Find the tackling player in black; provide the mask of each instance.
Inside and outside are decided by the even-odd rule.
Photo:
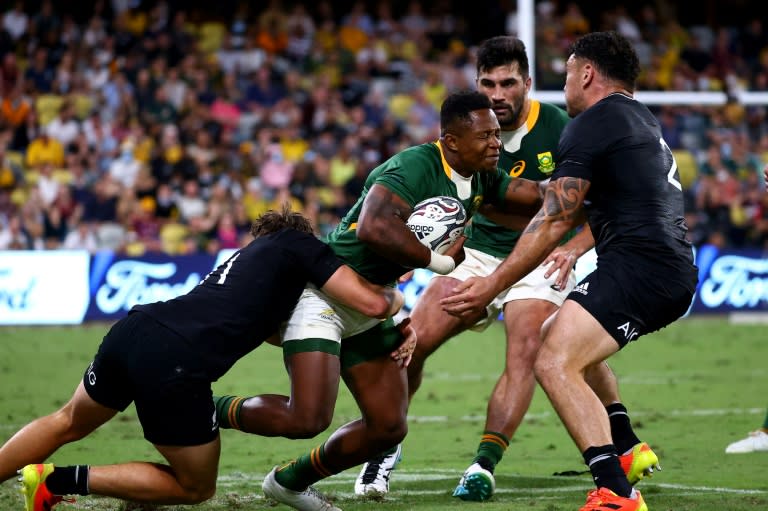
[[[651,112],[632,97],[639,70],[638,58],[630,43],[616,32],[598,32],[585,35],[573,44],[566,68],[565,96],[567,111],[575,119],[566,127],[559,144],[560,161],[546,190],[543,207],[530,222],[513,251],[491,276],[481,279],[471,279],[457,286],[454,295],[441,301],[449,312],[462,315],[484,307],[492,298],[540,264],[569,230],[582,222],[585,212],[596,243],[597,269],[576,286],[560,309],[543,326],[544,339],[535,364],[536,376],[581,452],[598,488],[590,493],[582,511],[647,511],[647,507],[639,491],[633,489],[620,466],[605,410],[584,379],[585,369],[599,363],[638,337],[660,329],[682,316],[690,305],[698,280],[690,243],[686,239],[682,192],[674,157],[661,136],[660,125]]]
[[[168,301],[136,306],[109,330],[70,401],[58,411],[29,423],[0,448],[0,483],[19,471],[27,511],[48,511],[62,500],[62,495],[95,494],[154,504],[195,504],[211,498],[215,491],[220,448],[219,430],[210,386],[238,360],[274,335],[291,313],[308,282],[367,316],[386,318],[398,311],[404,299],[397,289],[373,285],[340,261],[328,246],[316,238],[308,220],[299,213],[267,211],[251,228],[255,239],[204,278],[199,285],[186,294]],[[135,462],[104,466],[57,467],[42,463],[64,444],[81,439],[128,407],[134,401],[144,435],[168,461],[168,465],[144,462]],[[300,396],[273,396],[296,407],[309,402],[308,414],[319,397],[313,393],[323,375],[307,364],[304,371],[291,372],[292,387]],[[409,338],[392,356],[407,359],[412,351],[414,339]]]

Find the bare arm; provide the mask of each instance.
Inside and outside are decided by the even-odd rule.
[[[363,242],[380,255],[396,263],[409,268],[424,268],[430,263],[431,252],[426,246],[422,245],[406,225],[407,220],[411,212],[411,207],[400,197],[384,186],[375,183],[366,196],[358,221],[357,230],[357,238]]]
[[[399,311],[404,302],[404,297],[400,291],[394,288],[372,284],[346,265],[342,265],[326,282],[321,290],[332,298],[350,307],[367,316],[383,319],[395,314]]]
[[[504,227],[517,231],[522,231],[527,226],[531,219],[531,215],[515,215],[501,211],[493,205],[489,204],[483,204],[477,211],[495,223]]]
[[[540,182],[518,178],[511,181],[506,190],[504,203],[500,205],[486,204],[481,205],[478,211],[497,224],[515,230],[521,231],[527,226],[532,217],[542,205],[543,188]]]
[[[543,277],[548,278],[557,271],[558,275],[554,285],[559,289],[565,289],[569,275],[579,257],[580,257],[594,246],[594,239],[589,225],[585,223],[582,228],[583,229],[566,243],[555,248],[543,262],[543,266],[550,265]]]
[[[511,215],[518,215],[530,217],[534,215],[542,205],[542,188],[538,182],[526,179],[518,178],[514,178],[509,184],[506,191],[503,204],[499,207],[499,211]]]
[[[543,206],[526,227],[512,252],[490,276],[483,278],[470,278],[455,288],[456,294],[441,300],[446,311],[456,314],[461,314],[482,309],[500,292],[516,282],[540,264],[569,230],[584,222],[583,201],[589,188],[589,182],[580,178],[564,177],[551,182],[546,189]]]
[[[569,230],[584,222],[585,218],[582,204],[589,187],[589,181],[577,178],[566,177],[555,180],[548,185],[544,197],[544,204],[525,229],[511,254],[506,258],[492,275],[499,292],[516,282],[540,264]]]
[[[562,248],[574,254],[577,258],[581,256],[592,248],[594,247],[594,238],[588,223],[584,223],[582,229],[572,238],[562,246]]]

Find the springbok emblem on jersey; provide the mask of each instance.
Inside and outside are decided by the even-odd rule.
[[[538,167],[541,172],[545,174],[551,174],[555,169],[555,163],[551,151],[547,151],[545,152],[537,154],[538,163]]]

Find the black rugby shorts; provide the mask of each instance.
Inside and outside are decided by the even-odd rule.
[[[200,359],[182,338],[144,313],[134,312],[116,323],[105,336],[93,361],[84,373],[83,382],[90,397],[103,406],[122,411],[133,401],[146,439],[156,445],[188,446],[205,444],[217,438],[218,429],[212,397],[211,382]]]
[[[614,262],[609,260],[599,260],[597,269],[580,281],[566,298],[578,303],[590,313],[616,341],[621,348],[643,335],[656,331],[672,323],[686,313],[692,301],[696,283],[695,269],[674,273],[662,268],[652,267],[633,261]]]

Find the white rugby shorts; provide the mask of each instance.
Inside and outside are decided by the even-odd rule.
[[[288,321],[284,326],[281,338],[282,343],[293,340],[314,339],[321,339],[334,341],[340,343],[342,338],[346,338],[364,332],[383,320],[366,316],[332,299],[312,285],[308,285],[304,290]]]
[[[487,306],[487,316],[473,326],[471,330],[482,331],[498,318],[506,303],[514,300],[533,299],[547,300],[560,307],[577,282],[575,275],[571,270],[565,289],[559,291],[552,288],[557,276],[557,272],[545,280],[544,275],[548,267],[539,266],[515,284],[502,292]],[[479,250],[464,247],[465,257],[464,261],[451,272],[444,276],[464,281],[471,277],[484,277],[491,274],[501,263],[503,259],[488,254]]]

